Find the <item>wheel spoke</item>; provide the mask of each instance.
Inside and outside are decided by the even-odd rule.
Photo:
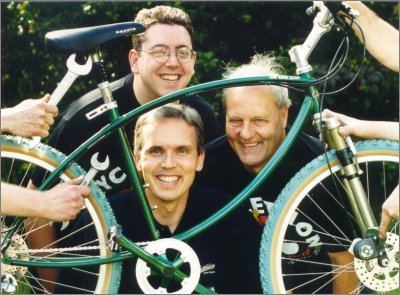
[[[382,270],[382,275],[373,282],[367,281],[372,279],[366,273],[363,279],[357,260],[348,251],[351,244],[356,237],[362,237],[356,216],[350,211],[345,188],[340,184],[338,171],[342,168],[335,159],[335,155],[332,150],[327,157],[334,174],[330,174],[328,166],[323,157],[317,158],[298,173],[290,182],[282,192],[272,209],[264,230],[260,253],[261,277],[265,293],[359,293],[366,289],[384,292],[398,288],[399,273],[391,270],[399,269],[399,260],[387,249],[388,256],[390,260],[389,269]],[[369,203],[377,221],[380,219],[382,203],[398,184],[399,174],[398,166],[399,158],[399,142],[373,141],[357,143],[358,155],[358,162],[363,173],[360,177],[368,198]],[[398,221],[389,228],[389,233],[393,233],[398,237],[400,227]],[[371,267],[377,268],[376,262],[371,261]],[[391,282],[397,278],[397,285]],[[361,267],[366,264],[362,260]],[[391,235],[391,241],[395,240]]]
[[[16,227],[15,218],[6,216],[1,216],[2,230],[2,244],[4,243],[3,238],[9,231],[11,239],[5,254],[13,260],[12,265],[2,260],[1,269],[17,280],[18,286],[17,293],[27,293],[38,294],[58,292],[77,293],[117,293],[121,269],[119,266],[121,262],[96,266],[84,266],[87,261],[93,261],[98,258],[107,258],[112,254],[108,249],[108,232],[109,226],[115,225],[116,222],[110,207],[104,195],[96,185],[90,184],[91,194],[87,199],[87,208],[74,221],[70,221],[68,227],[61,231],[59,223],[54,223],[51,227],[48,220],[37,218],[27,218]],[[30,146],[31,140],[24,138],[18,143],[14,137],[1,135],[1,165],[3,170],[2,181],[25,187],[36,170],[40,168],[45,178],[58,164],[64,160],[65,156],[41,143],[33,148]],[[59,182],[69,180],[85,173],[77,164],[71,164],[64,173],[60,175]],[[53,269],[43,268],[44,265],[55,266]],[[29,268],[24,266],[17,266],[29,262]],[[69,267],[62,268],[60,262]],[[77,264],[70,268],[71,262]],[[76,278],[70,280],[71,275]]]

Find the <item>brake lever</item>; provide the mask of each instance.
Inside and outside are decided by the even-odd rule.
[[[340,12],[342,12],[348,15],[352,18],[354,19],[356,18],[360,15],[359,11],[356,10],[352,8],[347,4],[341,1],[324,1],[323,3],[328,9],[334,17]],[[309,16],[315,17],[315,16],[320,10],[321,9],[317,6],[314,5],[309,7],[306,10],[306,14]]]
[[[323,1],[324,5],[329,9],[333,16],[334,15],[335,16],[340,12],[344,13],[348,15],[352,18],[354,19],[358,17],[360,14],[358,11],[352,8],[347,4],[342,1]]]

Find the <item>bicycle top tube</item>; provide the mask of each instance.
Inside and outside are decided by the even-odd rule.
[[[80,156],[88,150],[104,137],[108,136],[120,127],[133,119],[150,110],[170,102],[207,91],[230,87],[234,87],[258,85],[271,85],[276,84],[299,85],[307,84],[312,85],[314,79],[308,75],[303,77],[295,76],[260,76],[219,80],[201,84],[184,89],[159,98],[137,108],[118,118],[103,128],[82,144],[67,157],[51,174],[42,185],[39,189],[45,189],[53,180],[60,173],[75,159]],[[259,185],[263,181],[268,177],[279,164],[297,136],[309,115],[311,108],[317,101],[318,96],[314,97],[306,96],[300,111],[288,135],[283,143],[269,163],[255,179],[238,195],[234,198],[220,210],[204,221],[200,224],[176,236],[176,238],[186,240],[202,231],[226,216],[248,197]],[[135,189],[141,189],[140,187]]]
[[[135,118],[153,109],[165,104],[187,97],[203,93],[204,92],[230,87],[235,87],[257,85],[267,85],[282,84],[302,86],[307,85],[312,85],[315,79],[308,76],[301,77],[299,76],[294,76],[279,75],[275,76],[259,76],[240,78],[225,79],[214,81],[204,83],[186,88],[164,96],[149,102],[121,116],[104,127],[83,143],[70,154],[49,176],[42,184],[39,189],[43,190],[56,179],[59,174],[72,162],[79,156],[89,150],[89,147],[94,146],[101,138],[109,135],[119,128]]]
[[[199,224],[173,237],[183,240],[189,239],[206,229],[211,225],[216,223],[231,212],[240,204],[250,196],[264,182],[280,163],[294,142],[297,136],[300,132],[307,118],[308,118],[313,105],[313,98],[309,96],[306,96],[294,123],[289,132],[280,146],[271,159],[250,183],[238,194],[221,209]]]

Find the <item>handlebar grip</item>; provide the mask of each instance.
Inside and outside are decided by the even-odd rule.
[[[323,1],[323,5],[330,11],[333,16],[337,16],[335,15],[340,11],[345,11],[346,8],[347,7],[343,5],[342,1]],[[315,16],[320,10],[321,9],[317,6],[313,6],[315,5],[308,7],[306,10],[306,14],[309,16]]]
[[[324,4],[329,10],[334,17],[336,16],[338,12],[342,12],[348,15],[353,18],[357,18],[359,16],[359,12],[356,10],[351,8],[350,6],[345,3],[341,1],[323,1]]]
[[[309,16],[315,16],[315,14],[319,11],[318,7],[311,6],[306,9],[306,14]]]
[[[324,1],[323,3],[329,10],[333,16],[336,16],[339,11],[347,12],[344,10],[347,8],[343,5],[342,1]]]

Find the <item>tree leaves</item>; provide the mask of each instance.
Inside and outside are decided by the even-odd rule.
[[[312,2],[267,2],[259,1],[209,2],[102,2],[19,2],[1,3],[2,25],[2,107],[14,105],[21,100],[28,97],[38,97],[47,92],[51,93],[66,72],[66,56],[47,50],[44,44],[45,32],[62,29],[91,26],[132,20],[141,8],[162,4],[171,5],[182,8],[191,16],[195,30],[195,49],[198,55],[196,65],[196,74],[191,84],[195,84],[220,79],[226,64],[234,65],[248,62],[250,57],[256,52],[272,51],[281,56],[288,74],[294,74],[294,67],[289,60],[287,52],[291,46],[302,43],[312,27],[312,19],[305,14],[305,10]],[[394,120],[398,119],[399,75],[386,69],[367,54],[366,66],[361,72],[360,76],[352,86],[340,93],[327,98],[327,107],[355,116],[373,119],[381,119]],[[115,80],[123,76],[130,71],[127,55],[131,45],[127,38],[102,49],[110,79]],[[331,31],[321,42],[310,58],[310,62],[314,68],[317,77],[328,69],[339,37]],[[336,89],[351,78],[360,62],[362,47],[354,35],[350,32],[351,42],[350,55],[344,70],[329,82],[329,89]],[[398,23],[398,2],[375,2],[369,6],[385,19],[397,27]],[[71,101],[95,87],[92,81],[86,78],[79,78],[67,95],[67,100]],[[206,97],[211,103],[216,113],[221,116],[220,96],[210,95]],[[295,99],[294,109],[300,100]]]

